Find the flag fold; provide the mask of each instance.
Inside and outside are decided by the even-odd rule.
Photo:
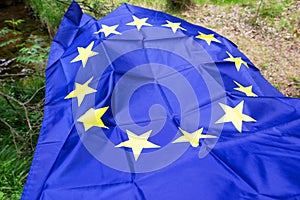
[[[29,174],[21,199],[23,200],[52,199],[233,199],[300,199],[300,100],[284,96],[265,80],[253,63],[229,40],[211,30],[190,23],[162,12],[147,9],[127,4],[122,5],[111,13],[99,20],[83,13],[77,2],[72,2],[62,21],[58,31],[53,41],[46,70],[46,95],[43,124]]]

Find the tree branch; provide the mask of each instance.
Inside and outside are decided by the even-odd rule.
[[[42,87],[35,91],[35,92],[30,98],[30,99],[23,103],[25,104],[23,105],[27,104],[32,101],[33,98],[37,95],[39,91],[43,90],[45,87],[46,86],[42,86]]]
[[[30,130],[32,130],[32,128],[28,114],[28,110],[23,102],[20,101],[2,92],[0,92],[0,95],[9,99],[10,99],[18,104],[23,107],[24,113],[25,113],[25,117],[27,122],[27,124]]]
[[[11,125],[4,120],[0,118],[0,122],[1,122],[7,126],[9,128],[13,138],[13,142],[16,150],[19,155],[20,151],[17,146],[16,137],[16,136],[20,136],[18,134]]]

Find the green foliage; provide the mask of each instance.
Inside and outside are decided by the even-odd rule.
[[[67,6],[71,1],[68,1],[61,3],[59,1],[49,0],[25,0],[26,3],[30,5],[36,15],[45,26],[47,27],[49,34],[53,36],[61,20]]]
[[[1,43],[0,44],[0,48],[8,46],[12,44],[15,44],[23,39],[19,38],[12,38],[14,39],[10,39]]]
[[[16,31],[16,29],[24,20],[20,19],[16,20],[12,19],[13,20],[5,20],[6,23],[10,23],[13,28],[13,29],[6,27],[5,27],[0,30],[0,34],[3,37],[4,41],[0,44],[0,48],[6,47],[10,45],[14,44],[15,46],[18,50],[17,58],[17,62],[22,63],[27,65],[30,64],[38,64],[41,62],[46,60],[48,56],[49,50],[50,52],[50,47],[47,42],[47,38],[39,36],[34,35],[30,35],[27,39],[24,39],[24,35],[20,31]],[[15,37],[10,37],[13,35]]]
[[[266,70],[268,68],[268,64],[266,63],[261,63],[259,67],[262,69]]]
[[[275,18],[280,16],[283,11],[287,8],[288,8],[295,3],[297,3],[293,0],[284,0],[286,1],[278,0],[269,0],[267,1],[262,1],[262,7],[260,11],[260,16],[264,17]]]
[[[19,26],[24,20],[6,20],[9,26],[1,29],[0,31],[3,42],[0,44],[0,48],[4,48],[1,52],[15,50],[13,56],[17,57],[17,63],[11,63],[7,68],[15,68],[12,65],[16,64],[20,69],[16,72],[8,71],[4,79],[2,74],[0,74],[0,146],[2,147],[0,151],[0,200],[12,199],[19,199],[22,192],[29,168],[39,132],[40,126],[42,122],[43,112],[44,88],[45,81],[43,74],[44,68],[49,51],[49,38],[35,35],[26,35],[22,32],[17,30]]]
[[[50,35],[53,36],[57,29],[64,14],[66,9],[67,9],[71,2],[71,0],[25,0],[30,6],[41,21],[47,28]],[[77,1],[82,7],[82,8],[86,13],[90,14],[95,17],[98,18],[102,17],[112,11],[116,7],[113,0],[83,0]]]
[[[173,10],[178,11],[186,9],[191,6],[195,2],[192,0],[166,0],[167,6],[167,7],[169,10]]]
[[[22,40],[21,35],[20,37],[21,32],[16,30],[16,29],[20,24],[24,22],[24,20],[22,19],[13,20],[15,19],[9,19],[11,20],[5,20],[4,22],[10,25],[13,28],[7,27],[3,27],[5,28],[0,29],[0,40],[2,36],[3,41],[0,44],[0,48],[8,46],[14,44],[16,45],[18,42]],[[10,37],[10,36],[14,36],[15,37]]]
[[[83,0],[79,1],[76,1],[80,4],[84,11],[89,14],[98,19],[106,15],[112,11],[116,6],[115,7],[114,1],[108,0]]]
[[[263,22],[265,23],[259,23],[262,25],[267,25],[272,26],[281,32],[283,32],[287,33],[286,38],[290,38],[294,36],[299,37],[300,33],[299,29],[300,19],[300,10],[298,9],[299,3],[296,2],[298,1],[292,0],[270,0],[266,1],[262,1],[262,4],[260,10],[258,10],[257,14],[256,19],[249,20],[250,24],[255,25],[259,24],[258,21]]]
[[[14,31],[18,25],[19,26],[21,23],[25,22],[25,20],[21,19],[14,20],[16,19],[9,19],[11,20],[6,20],[3,22],[10,24],[13,28]]]
[[[0,199],[2,200],[6,199],[15,200],[19,199],[22,192],[23,185],[26,181],[27,173],[24,169],[28,169],[30,165],[31,156],[32,155],[28,154],[27,155],[22,157],[18,156],[10,144],[5,146],[2,146],[2,148],[0,151],[0,186]]]
[[[290,78],[292,82],[299,83],[300,81],[296,78],[298,77],[292,77]]]
[[[8,34],[11,30],[7,27],[5,27],[0,30],[0,34],[3,38],[3,36]]]
[[[33,75],[12,81],[8,80],[1,84],[0,89],[0,143],[1,147],[0,156],[0,190],[3,197],[1,199],[19,199],[24,186],[34,150],[39,132],[39,128],[41,124],[43,115],[44,83],[44,78],[34,75]]]
[[[253,2],[258,2],[255,0],[196,0],[197,3],[204,4],[212,4],[221,5],[234,4],[238,4],[247,5]]]
[[[20,45],[19,46],[23,47],[19,50],[19,54],[17,58],[17,62],[28,64],[37,64],[42,62],[46,60],[48,56],[48,54],[50,50],[50,46],[43,47],[45,46],[45,42],[43,38],[37,36],[31,35],[26,41]]]

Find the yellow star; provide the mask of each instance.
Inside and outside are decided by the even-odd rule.
[[[161,25],[167,27],[168,27],[172,29],[173,33],[176,33],[177,29],[180,29],[185,31],[187,30],[180,26],[181,23],[174,23],[167,20],[166,19],[167,24]]]
[[[248,96],[256,97],[258,96],[254,93],[253,93],[252,89],[252,85],[248,86],[249,87],[244,87],[244,86],[235,81],[234,82],[235,84],[239,86],[240,87],[234,88],[234,89],[241,92],[245,93],[247,97]]]
[[[108,25],[101,25],[102,27],[101,29],[94,33],[95,34],[99,34],[97,33],[103,32],[105,36],[106,37],[107,37],[111,34],[116,34],[121,35],[121,33],[117,31],[116,32],[116,28],[120,25],[106,26]]]
[[[86,112],[76,121],[81,122],[82,122],[84,126],[85,131],[88,131],[91,127],[95,126],[96,127],[107,128],[108,130],[108,127],[104,125],[104,124],[101,118],[107,110],[110,107],[106,106],[108,107],[105,107],[98,109],[91,108]]]
[[[134,22],[133,20],[132,22],[125,24],[128,25],[136,26],[137,29],[140,30],[142,26],[153,26],[150,24],[145,22],[149,19],[147,18],[141,18],[141,19],[134,16],[133,17]]]
[[[241,101],[237,106],[233,108],[227,105],[220,103],[219,104],[224,111],[225,113],[220,119],[216,121],[216,123],[220,123],[231,122],[237,130],[241,133],[242,131],[242,123],[243,121],[248,122],[256,122],[256,120],[249,116],[242,113],[243,109],[244,101]]]
[[[152,130],[146,132],[141,135],[137,135],[132,132],[128,130],[126,130],[127,136],[128,136],[128,140],[120,143],[114,147],[125,147],[130,148],[132,149],[135,160],[137,161],[141,153],[144,148],[159,148],[160,146],[148,141],[148,139],[152,131]]]
[[[65,98],[66,99],[77,97],[78,101],[78,106],[80,106],[86,94],[87,95],[98,91],[88,86],[92,80],[93,78],[92,76],[90,79],[83,84],[75,83],[75,89],[68,94]]]
[[[196,38],[206,41],[206,42],[209,46],[213,40],[213,42],[221,43],[221,41],[215,38],[214,34],[205,34],[198,31],[199,35],[196,36]]]
[[[79,55],[72,60],[71,63],[79,61],[81,61],[84,68],[86,65],[87,61],[89,58],[90,57],[94,56],[98,54],[98,52],[96,52],[92,51],[92,48],[94,44],[94,41],[92,42],[85,48],[83,47],[79,47],[77,48],[78,50]]]
[[[223,60],[233,62],[235,63],[235,68],[236,66],[237,71],[239,71],[242,64],[249,68],[247,62],[244,61],[244,59],[243,61],[241,57],[233,57],[230,53],[226,51],[226,52],[229,56],[230,57]]]
[[[199,145],[199,140],[203,138],[217,138],[216,136],[212,135],[202,134],[203,128],[201,128],[192,133],[189,133],[185,131],[179,127],[179,129],[183,135],[184,136],[182,136],[178,138],[174,141],[171,143],[175,143],[188,142],[194,147],[198,147]]]

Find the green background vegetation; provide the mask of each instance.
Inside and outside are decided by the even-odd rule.
[[[44,71],[50,47],[50,42],[55,33],[66,10],[71,1],[57,0],[26,0],[25,2],[33,10],[34,16],[40,20],[41,25],[46,30],[44,36],[37,34],[25,35],[18,27],[25,23],[23,19],[11,19],[4,22],[6,26],[0,29],[0,36],[4,39],[0,46],[0,51],[12,45],[16,51],[13,55],[17,55],[15,62],[17,66],[22,66],[22,70],[16,74],[0,75],[0,142],[1,146],[0,155],[0,199],[19,199],[27,176],[43,117],[44,87],[45,82]],[[225,33],[232,33],[231,29],[227,31],[223,28],[228,25],[211,20],[224,12],[229,15],[234,9],[240,9],[239,15],[249,14],[243,22],[250,28],[253,37],[257,37],[259,41],[272,40],[278,38],[278,32],[285,34],[290,37],[282,39],[286,44],[298,44],[299,34],[300,14],[296,0],[201,0],[127,0],[128,3],[161,10],[183,18],[188,21],[203,24],[215,30],[219,30]],[[100,18],[113,10],[124,1],[118,0],[84,0],[78,1],[85,12],[90,14],[96,18]],[[293,73],[287,76],[288,82],[271,82],[279,89],[287,88],[292,83],[290,96],[299,97],[299,77]],[[272,55],[262,59],[255,61],[260,69],[264,70],[268,76]],[[249,34],[237,42],[241,47],[247,50]],[[265,45],[258,46],[256,51],[265,52]],[[205,16],[204,21],[198,21],[200,15]],[[271,31],[263,27],[271,27],[277,31]],[[296,59],[294,67],[299,68],[299,64]],[[217,8],[216,13],[211,12],[211,8]]]

